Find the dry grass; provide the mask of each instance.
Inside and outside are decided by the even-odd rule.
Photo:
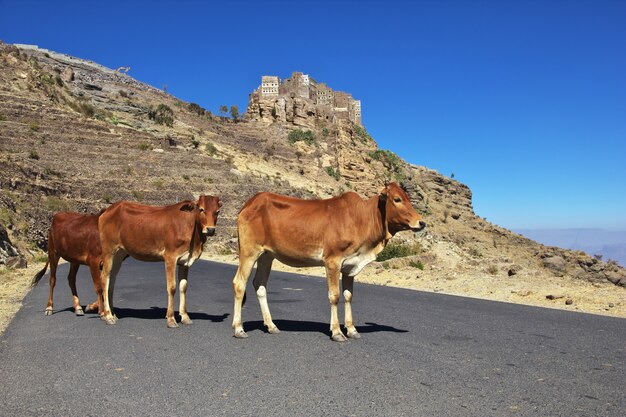
[[[0,333],[1,335],[9,324],[16,313],[22,305],[22,301],[30,289],[30,284],[33,277],[44,266],[45,262],[31,262],[27,268],[21,269],[0,269]]]

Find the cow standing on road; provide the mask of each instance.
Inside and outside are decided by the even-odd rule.
[[[115,324],[117,320],[113,313],[113,293],[116,276],[123,260],[128,255],[143,261],[164,261],[167,282],[168,302],[166,317],[168,328],[178,328],[174,314],[174,297],[176,290],[175,268],[178,264],[178,276],[180,291],[180,306],[181,324],[193,324],[186,311],[186,299],[187,279],[189,267],[200,257],[207,237],[214,234],[221,203],[218,197],[208,196],[201,196],[197,201],[186,201],[163,207],[149,206],[127,201],[122,201],[112,205],[100,215],[99,224],[103,260],[102,281],[103,303],[103,319],[109,324]]]
[[[268,305],[266,285],[274,258],[293,267],[325,266],[331,309],[330,328],[333,340],[341,342],[347,340],[340,328],[337,309],[339,298],[339,275],[342,274],[342,284],[345,303],[345,323],[348,338],[360,338],[354,325],[351,306],[354,277],[382,251],[389,240],[398,232],[404,230],[422,230],[426,225],[412,205],[406,193],[398,184],[391,182],[379,194],[365,201],[358,194],[351,192],[327,200],[304,200],[265,192],[257,194],[246,202],[238,217],[239,255],[239,267],[233,280],[234,294],[234,305],[233,326],[236,338],[246,338],[241,319],[241,311],[246,285],[255,262],[257,267],[253,283],[256,291],[265,325],[270,333],[278,333],[279,330],[272,320]]]
[[[78,316],[84,315],[76,289],[76,277],[80,264],[89,266],[96,294],[101,293],[100,275],[101,255],[101,248],[98,227],[98,219],[101,213],[96,215],[87,215],[71,212],[59,212],[54,215],[48,235],[48,259],[44,268],[34,276],[31,286],[36,285],[43,276],[50,264],[50,276],[49,281],[50,285],[49,296],[45,316],[53,315],[53,295],[56,282],[56,270],[61,257],[71,263],[68,277],[68,281],[72,292],[74,313]],[[102,311],[101,299],[99,296],[97,301],[86,306],[86,312]]]

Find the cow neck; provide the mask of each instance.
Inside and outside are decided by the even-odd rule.
[[[373,217],[376,219],[376,237],[378,242],[383,241],[385,246],[395,233],[390,232],[388,223],[386,217],[386,200],[382,200],[379,195],[372,198],[373,201],[376,206],[375,210],[378,215]]]
[[[190,242],[188,263],[194,255],[195,257],[194,250],[196,242],[200,242],[201,250],[202,251],[204,247],[206,240],[206,236],[202,234],[201,228],[199,225],[199,214],[200,212],[198,208],[194,208],[196,212],[194,220],[194,226]]]
[[[397,226],[397,223],[392,223],[388,221],[390,220],[386,220],[387,236],[387,240],[391,239],[398,232],[405,229],[402,228]]]

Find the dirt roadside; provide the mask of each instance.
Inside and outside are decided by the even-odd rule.
[[[28,268],[18,269],[0,269],[0,334],[2,334],[11,321],[15,314],[22,305],[22,300],[31,289],[30,285],[33,277],[36,273],[44,267],[45,262],[37,262],[29,264]],[[45,306],[42,306],[42,315],[45,308]]]
[[[385,268],[384,264],[375,262],[366,267],[355,279],[355,296],[358,297],[358,282],[387,286],[497,301],[521,304],[579,312],[626,318],[626,290],[609,283],[590,283],[565,277],[555,277],[545,276],[539,277],[525,276],[519,279],[465,271],[455,276],[447,273],[439,275],[436,269],[424,271],[413,267]],[[274,270],[306,275],[325,276],[324,267],[293,268],[275,261],[273,265]],[[238,259],[236,255],[202,255],[204,259],[237,265]],[[569,298],[572,304],[565,304]]]

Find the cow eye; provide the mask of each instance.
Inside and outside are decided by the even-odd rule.
[[[201,213],[205,212],[205,209],[201,207],[200,206],[199,210]]]
[[[394,197],[394,199],[393,199],[395,203],[399,203],[403,201],[402,200],[400,197]]]

